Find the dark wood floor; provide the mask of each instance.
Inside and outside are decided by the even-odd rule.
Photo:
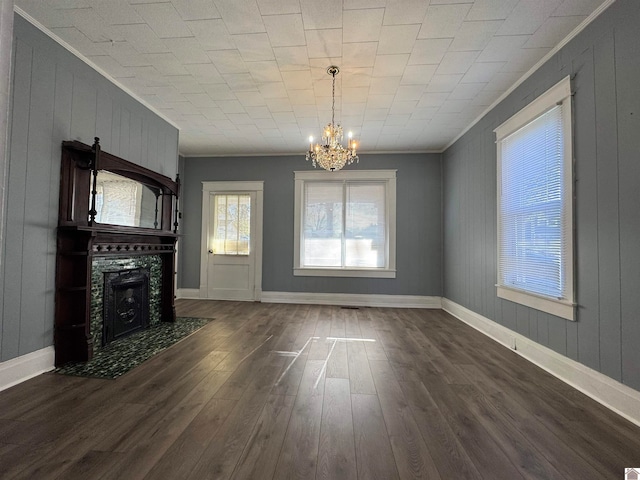
[[[179,300],[178,314],[216,318],[206,327],[115,381],[45,374],[0,393],[0,478],[39,479],[312,479],[552,479],[621,479],[625,468],[640,465],[640,429],[442,311],[374,308],[344,309],[338,307]]]

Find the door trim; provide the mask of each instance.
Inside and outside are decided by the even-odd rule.
[[[263,226],[263,199],[264,181],[224,181],[210,182],[204,181],[202,189],[202,215],[200,281],[200,298],[208,298],[207,276],[208,260],[207,246],[209,229],[210,207],[209,199],[211,194],[231,192],[236,193],[256,193],[255,218],[256,222],[254,236],[253,234],[255,253],[254,284],[254,290],[253,301],[260,301],[262,294],[262,270]]]

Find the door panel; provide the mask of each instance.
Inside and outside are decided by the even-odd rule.
[[[209,201],[209,216],[207,279],[207,293],[209,299],[230,300],[255,300],[255,241],[254,237],[256,192],[219,192],[210,194]]]

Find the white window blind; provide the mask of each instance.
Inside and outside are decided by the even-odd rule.
[[[496,128],[498,167],[497,221],[498,225],[497,296],[569,320],[575,320],[573,237],[573,172],[571,80],[567,76]]]
[[[332,267],[381,268],[385,267],[386,238],[386,217],[385,182],[356,182],[338,181],[336,182],[306,182],[304,190],[303,217],[303,244],[302,267]]]
[[[211,249],[215,254],[230,255],[249,255],[250,251],[250,234],[251,198],[249,194],[216,194],[214,208],[214,235],[212,241]]]
[[[567,284],[564,258],[568,255],[568,245],[571,240],[564,228],[564,202],[565,198],[563,170],[564,146],[562,105],[557,105],[528,124],[505,138],[501,142],[502,172],[500,208],[501,223],[499,268],[502,285],[560,299],[567,298]]]

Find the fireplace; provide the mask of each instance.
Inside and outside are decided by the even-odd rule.
[[[175,280],[175,245],[177,238],[177,199],[179,184],[167,177],[102,151],[97,138],[92,147],[76,141],[63,142],[62,149],[59,211],[57,235],[54,345],[57,367],[72,362],[85,362],[91,359],[94,353],[108,343],[161,322],[175,322],[174,292]],[[132,220],[118,224],[105,223],[98,211],[107,201],[101,187],[101,179],[111,181],[117,174],[119,182],[128,184],[136,192]]]
[[[104,301],[102,345],[106,345],[113,341],[149,327],[149,284],[150,270],[146,268],[138,268],[124,270],[104,272],[104,292],[103,297]]]

